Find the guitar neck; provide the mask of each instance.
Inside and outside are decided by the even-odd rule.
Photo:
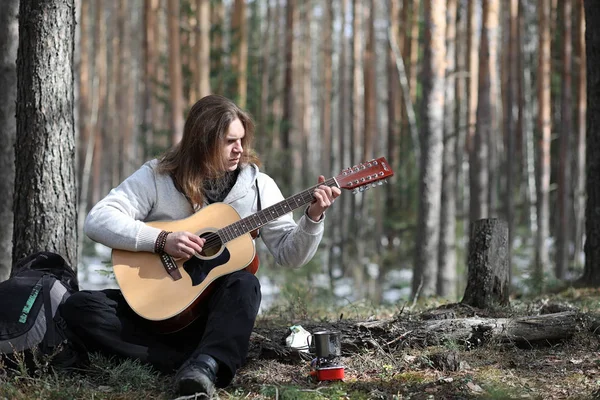
[[[278,218],[310,203],[314,200],[314,192],[319,186],[323,185],[331,187],[340,187],[334,177],[329,180],[314,186],[280,202],[261,210],[254,214],[240,220],[221,229],[216,232],[220,238],[222,243],[228,242],[240,236],[253,231]]]

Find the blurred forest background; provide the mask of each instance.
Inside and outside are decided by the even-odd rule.
[[[257,123],[256,149],[263,161],[262,169],[276,179],[286,197],[315,184],[319,173],[329,178],[358,163],[385,155],[396,173],[387,184],[360,194],[345,193],[328,213],[325,234],[320,251],[309,266],[295,272],[275,269],[268,254],[261,255],[261,281],[289,296],[335,297],[346,302],[407,302],[415,297],[460,300],[466,283],[470,222],[483,218],[501,218],[509,223],[512,294],[538,293],[580,278],[584,270],[586,135],[586,65],[584,0],[124,0],[114,1],[82,0],[76,3],[74,92],[79,225],[90,207],[147,160],[158,155],[180,139],[187,110],[200,97],[214,92],[231,98],[253,115]],[[79,232],[80,247],[89,257],[95,251]],[[85,256],[78,255],[80,271],[87,268]]]

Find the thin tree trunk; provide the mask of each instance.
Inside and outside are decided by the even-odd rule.
[[[312,139],[312,121],[313,115],[311,74],[312,54],[311,22],[312,20],[312,2],[305,2],[302,8],[300,27],[300,34],[301,40],[297,42],[298,49],[298,53],[303,55],[297,58],[297,72],[300,84],[299,90],[300,110],[299,114],[298,125],[301,135],[302,140],[300,145],[301,153],[296,156],[300,164],[302,173],[299,182],[301,188],[307,187],[314,184],[314,167],[318,159],[312,149],[311,143]],[[328,174],[331,172],[318,172]]]
[[[197,29],[195,42],[196,50],[196,77],[195,81],[197,86],[198,99],[210,94],[210,21],[210,0],[196,0],[196,7]]]
[[[264,21],[265,27],[262,36],[262,41],[263,45],[261,49],[261,79],[260,94],[259,117],[259,124],[265,127],[271,126],[269,119],[271,88],[271,81],[273,77],[273,70],[270,62],[273,57],[273,48],[276,48],[275,44],[278,38],[273,35],[273,25],[279,24],[279,20],[273,17],[273,10],[268,1],[266,6],[267,10],[266,20]],[[269,133],[265,132],[258,138],[258,152],[265,155],[270,147],[269,143],[272,143],[273,135],[272,129]]]
[[[350,148],[352,156],[352,164],[356,165],[359,161],[362,154],[361,139],[361,134],[363,131],[363,110],[361,106],[364,100],[364,86],[362,70],[363,65],[362,61],[362,57],[363,11],[362,12],[363,5],[361,0],[353,0],[352,25],[352,93],[351,97],[352,123]],[[366,278],[362,260],[363,260],[365,247],[363,241],[356,239],[353,243],[353,249],[352,276],[354,280],[356,298],[364,298],[365,294],[365,288],[363,284]],[[355,196],[351,198],[351,213],[354,217],[352,222],[356,227],[364,222],[360,220],[360,199]]]
[[[425,16],[425,36],[423,60],[421,113],[422,117],[421,128],[421,165],[419,183],[419,205],[418,222],[412,292],[413,297],[422,296],[426,297],[435,294],[438,269],[438,253],[441,198],[444,119],[445,62],[446,8],[445,1],[425,0],[424,4]]]
[[[440,225],[440,236],[438,256],[438,268],[436,294],[446,298],[454,298],[456,294],[456,180],[457,173],[456,154],[456,140],[457,136],[455,119],[456,115],[455,109],[457,105],[455,95],[456,71],[456,25],[458,17],[458,0],[448,0],[446,35],[446,66],[445,75],[444,122],[442,172],[441,206]]]
[[[168,0],[168,13],[167,17],[168,21],[169,39],[169,74],[170,80],[169,84],[171,111],[170,121],[171,135],[171,143],[174,145],[180,141],[183,133],[183,127],[184,123],[183,114],[183,86],[180,47],[180,29],[179,25],[180,7],[180,0]]]
[[[154,152],[155,142],[155,123],[154,118],[159,119],[158,110],[157,92],[158,70],[158,16],[159,0],[150,0],[145,2],[144,17],[144,60],[145,64],[144,73],[144,89],[145,93],[143,97],[144,106],[143,133],[143,158],[148,160]]]
[[[400,150],[402,119],[404,114],[401,107],[401,100],[402,98],[399,74],[396,72],[397,52],[402,57],[401,51],[398,47],[398,41],[404,45],[405,41],[397,38],[401,33],[398,21],[399,0],[390,0],[389,5],[388,38],[387,61],[387,92],[388,96],[387,107],[388,129],[387,136],[388,145],[387,158],[392,168],[397,174],[404,172],[399,168],[400,162]],[[396,210],[398,205],[396,185],[387,185],[385,188],[386,195],[385,206],[386,210]],[[388,248],[391,249],[392,245],[392,241],[393,229],[388,225],[386,235],[388,239]],[[408,7],[404,5],[401,18],[406,19]],[[398,178],[393,178],[394,183],[398,182]]]
[[[477,9],[479,9],[480,0],[473,0],[468,2],[467,29],[467,55],[468,77],[467,81],[468,127],[468,132],[466,140],[467,149],[470,154],[473,144],[472,144],[476,129],[478,97],[479,56],[480,38],[480,30],[477,30]]]
[[[273,34],[274,42],[275,55],[272,62],[273,80],[274,89],[272,110],[273,114],[272,153],[281,158],[282,148],[282,124],[284,112],[283,109],[283,104],[286,95],[284,91],[285,67],[287,53],[284,49],[287,42],[287,38],[286,31],[283,24],[286,19],[286,10],[280,1],[275,1],[275,11],[276,21]]]
[[[502,104],[501,99],[501,94],[499,89],[501,85],[498,72],[499,68],[498,47],[498,43],[500,15],[499,10],[500,4],[500,0],[486,0],[488,11],[488,20],[484,22],[487,35],[489,51],[489,68],[487,68],[489,75],[489,97],[491,117],[489,121],[490,127],[490,133],[487,137],[488,143],[488,182],[487,186],[488,190],[488,212],[494,215],[497,214],[499,200],[498,191],[500,178],[499,169],[499,160],[501,156],[503,144],[502,135],[498,134],[501,130],[499,119]]]
[[[522,89],[520,93],[519,101],[523,116],[523,125],[524,129],[522,138],[523,142],[524,169],[523,178],[526,183],[525,197],[529,206],[527,212],[530,232],[534,238],[537,234],[537,184],[535,176],[536,168],[535,170],[534,132],[535,126],[534,115],[534,111],[537,106],[537,100],[534,89],[532,65],[536,65],[537,61],[535,54],[537,43],[537,25],[533,22],[536,20],[535,13],[531,4],[526,4],[520,1],[520,25],[524,39],[523,43],[522,84]]]
[[[539,39],[538,89],[538,128],[541,136],[538,143],[539,157],[538,171],[539,183],[537,187],[537,206],[538,226],[536,238],[536,258],[534,274],[543,288],[543,280],[549,261],[547,242],[549,235],[549,217],[550,155],[551,127],[552,122],[551,115],[551,86],[550,77],[551,67],[550,6],[550,0],[539,0],[539,18],[540,22]]]
[[[495,15],[490,1],[482,1],[482,20],[478,70],[479,74],[476,122],[476,127],[470,151],[470,223],[489,216],[489,166],[488,160],[489,154],[489,143],[493,134],[494,120],[494,111],[492,105],[491,60],[490,37],[492,33],[490,25]]]
[[[558,180],[558,223],[556,230],[557,250],[555,272],[557,279],[566,279],[566,273],[571,259],[569,250],[571,242],[571,184],[572,180],[571,171],[571,148],[572,122],[572,52],[572,3],[566,0],[563,4],[563,14],[564,34],[562,39],[563,43],[563,77],[561,91],[561,103],[562,124],[560,134]]]
[[[576,43],[576,47],[578,64],[577,85],[578,89],[577,98],[577,125],[575,161],[576,161],[574,206],[575,212],[575,242],[574,247],[576,264],[581,265],[583,246],[586,195],[585,190],[586,176],[585,178],[586,154],[585,146],[586,142],[586,103],[587,99],[586,94],[586,60],[585,23],[584,0],[579,0],[577,7],[578,11]]]
[[[13,235],[13,196],[15,184],[15,158],[14,147],[17,129],[15,116],[16,112],[17,84],[17,77],[16,62],[19,39],[18,14],[19,0],[5,0],[0,3],[0,140],[2,144],[0,148],[0,168],[2,175],[0,182],[0,191],[3,195],[0,200],[0,217],[3,222],[0,229],[0,282],[8,278],[11,271],[13,247],[12,239]]]
[[[322,96],[321,133],[322,137],[321,150],[321,168],[323,172],[327,174],[331,173],[332,165],[332,111],[333,79],[332,67],[333,47],[333,27],[334,17],[333,2],[329,1],[324,2],[323,35],[323,45],[321,54],[323,62],[323,79],[324,93]]]
[[[407,73],[409,77],[412,103],[416,105],[417,99],[417,83],[418,71],[419,45],[419,36],[421,20],[421,12],[420,14],[421,6],[421,0],[406,0],[412,2],[412,9],[410,31],[410,41],[411,39],[410,50],[409,66],[407,69]]]
[[[507,73],[506,92],[506,103],[504,114],[506,129],[506,140],[507,144],[506,163],[506,188],[505,201],[506,209],[505,213],[508,227],[508,243],[507,250],[509,254],[508,259],[509,278],[512,270],[511,264],[512,244],[514,237],[514,216],[516,187],[515,178],[516,144],[517,126],[520,117],[518,103],[518,81],[519,37],[518,33],[519,17],[519,11],[518,0],[510,0],[508,17],[509,19],[508,26],[509,32],[507,65],[508,69]]]
[[[286,4],[285,44],[284,79],[283,91],[284,95],[283,104],[283,112],[281,136],[284,181],[289,185],[293,182],[294,175],[292,157],[292,143],[293,123],[295,115],[294,110],[296,105],[294,99],[293,67],[294,53],[294,38],[295,2],[292,0],[288,0]]]
[[[211,53],[215,54],[211,56],[213,66],[212,64],[211,70],[218,71],[225,71],[224,52],[224,47],[225,13],[225,8],[222,0],[217,0],[212,2],[211,17],[211,27],[213,27],[213,32],[211,36]],[[225,74],[219,72],[214,91],[216,93],[224,93],[225,85],[224,78]]]
[[[120,116],[121,128],[119,131],[119,148],[121,155],[119,163],[120,165],[120,175],[121,179],[130,175],[137,169],[137,164],[135,151],[136,145],[134,104],[135,96],[133,85],[135,64],[132,52],[132,33],[131,24],[133,24],[130,11],[131,8],[129,0],[121,0],[119,3],[118,20],[120,36],[119,41],[119,68],[118,77],[117,100],[118,112]]]
[[[233,51],[231,57],[231,65],[236,77],[236,90],[238,98],[238,105],[243,108],[246,108],[247,96],[247,75],[248,53],[248,30],[246,14],[246,4],[245,0],[235,0],[234,4],[234,8],[231,26],[232,30],[232,47]]]
[[[92,170],[92,194],[91,203],[96,204],[104,194],[102,186],[102,177],[104,157],[105,128],[107,125],[105,116],[107,108],[107,86],[108,82],[107,75],[108,60],[107,55],[107,44],[106,21],[105,4],[101,2],[96,2],[96,10],[95,39],[96,45],[94,65],[98,82],[98,97],[97,101],[98,107],[96,123],[93,127],[95,139]]]
[[[352,131],[349,125],[350,118],[349,114],[350,106],[350,94],[347,89],[350,87],[349,70],[350,63],[348,59],[350,46],[348,38],[346,34],[348,5],[349,0],[341,0],[341,8],[340,12],[341,28],[339,34],[340,50],[340,54],[338,90],[339,94],[338,111],[339,147],[341,164],[342,168],[350,167],[352,158],[348,137],[348,133]],[[344,271],[348,264],[347,260],[348,256],[347,247],[350,235],[349,228],[350,223],[347,218],[341,218],[340,222],[337,226],[338,238],[337,243],[340,249],[339,256],[339,264]],[[355,200],[349,196],[341,196],[339,205],[340,213],[348,215],[351,203]]]
[[[377,126],[376,81],[375,77],[376,73],[375,58],[375,29],[374,24],[375,4],[373,0],[370,0],[368,13],[367,26],[367,39],[364,51],[364,67],[363,71],[364,77],[364,119],[363,150],[361,160],[366,161],[374,158],[374,141],[376,136]]]
[[[84,159],[90,134],[90,128],[88,116],[90,111],[91,91],[91,78],[92,74],[90,56],[93,50],[89,40],[90,36],[88,32],[91,19],[91,2],[85,1],[81,3],[80,20],[78,28],[79,47],[78,80],[78,101],[77,101],[79,117],[78,120],[78,135],[77,139],[78,145],[77,163],[78,182],[81,182],[83,178],[81,165]],[[81,197],[83,188],[79,184],[79,197]]]
[[[73,0],[66,0],[59,2],[47,0],[35,2],[23,1],[19,10],[19,44],[17,60],[17,137],[15,149],[16,166],[14,208],[13,262],[40,250],[52,251],[62,255],[71,266],[77,267],[77,197],[74,159],[75,153],[75,131],[73,109],[74,105],[73,46],[75,35],[75,8]]]

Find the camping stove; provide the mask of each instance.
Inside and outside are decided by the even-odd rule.
[[[344,367],[340,364],[338,359],[341,355],[340,333],[328,331],[322,331],[312,334],[312,344],[311,349],[314,349],[317,357],[311,361],[311,370],[310,374],[318,381],[342,380],[344,377]]]

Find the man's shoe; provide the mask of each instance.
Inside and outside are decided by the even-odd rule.
[[[214,394],[215,388],[214,384],[218,368],[218,363],[210,356],[202,354],[193,359],[186,361],[177,372],[175,378],[175,384],[178,394],[183,395],[191,395],[199,393],[206,394],[209,399]]]

